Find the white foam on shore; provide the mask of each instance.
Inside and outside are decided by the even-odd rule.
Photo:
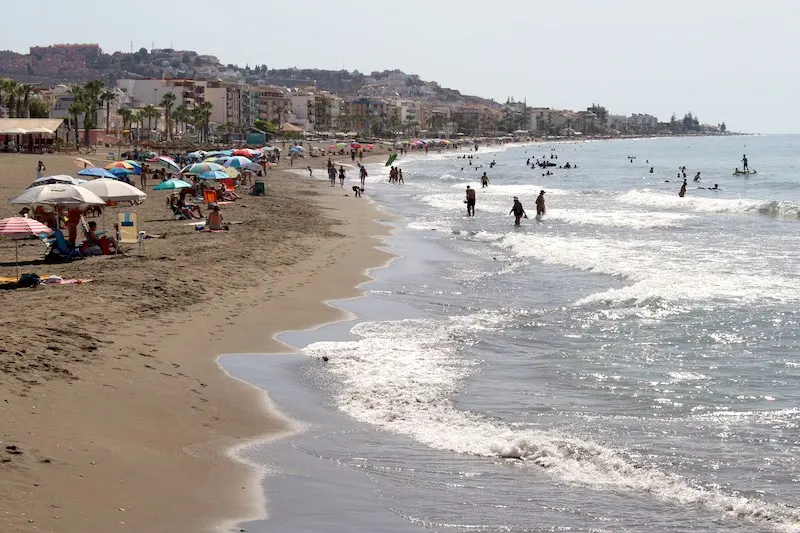
[[[450,399],[459,391],[463,382],[475,369],[478,363],[463,356],[462,348],[475,342],[476,332],[498,328],[513,316],[498,313],[480,313],[472,316],[362,323],[351,330],[360,340],[341,342],[321,342],[310,345],[304,352],[311,357],[329,357],[328,369],[342,384],[334,399],[340,409],[357,420],[412,438],[432,448],[482,457],[516,459],[541,468],[557,480],[601,490],[644,493],[673,504],[698,507],[729,518],[762,523],[787,532],[800,532],[800,510],[784,505],[724,492],[718,489],[702,487],[682,476],[635,464],[618,451],[602,444],[551,431],[519,429],[499,421],[456,408]]]
[[[800,288],[795,280],[776,273],[767,258],[750,256],[737,249],[709,250],[674,241],[642,240],[621,241],[613,238],[582,236],[557,236],[540,233],[512,232],[495,243],[517,256],[623,278],[633,283],[625,287],[612,289],[591,295],[576,302],[577,306],[599,302],[626,304],[632,302],[639,304],[655,299],[674,301],[705,301],[722,298],[743,302],[760,303],[765,301],[800,302]]]

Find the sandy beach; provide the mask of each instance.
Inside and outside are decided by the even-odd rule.
[[[367,279],[365,271],[390,259],[374,247],[380,243],[374,236],[387,231],[376,220],[384,217],[365,199],[354,199],[351,192],[284,171],[286,163],[268,172],[266,197],[246,196],[222,209],[226,222],[239,222],[220,235],[196,231],[190,222],[173,220],[164,204],[167,193],[148,190],[148,200],[136,208],[141,228],[151,234],[167,232],[166,239],[146,240],[144,255],[102,256],[56,265],[41,263],[45,248],[36,240],[23,241],[19,247],[21,272],[92,280],[82,284],[1,291],[0,354],[0,532],[182,532],[211,530],[218,523],[262,515],[260,476],[226,455],[232,446],[286,429],[290,423],[268,407],[265,393],[227,376],[215,360],[220,354],[286,351],[272,336],[283,330],[300,329],[339,318],[338,312],[322,301],[358,295],[356,285]],[[0,159],[0,218],[16,215],[19,207],[7,203],[34,179],[37,159],[43,159],[49,174],[75,174],[76,168],[70,155],[29,156],[1,154]],[[0,239],[0,277],[14,277],[14,242]],[[327,158],[297,160],[295,167],[323,168]],[[120,208],[109,208],[106,223],[110,226]]]

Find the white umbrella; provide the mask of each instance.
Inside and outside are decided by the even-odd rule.
[[[77,185],[79,181],[70,176],[66,175],[54,175],[52,176],[47,176],[36,179],[32,183],[28,188],[49,184],[55,184],[60,183],[64,184]]]
[[[126,202],[125,201],[139,202],[146,199],[146,193],[129,184],[114,179],[104,178],[100,178],[85,183],[79,186],[92,192],[102,199],[108,201]]]
[[[30,188],[21,194],[10,199],[9,203],[13,205],[48,205],[52,206],[59,205],[70,207],[82,207],[94,205],[103,205],[106,203],[93,192],[81,186],[66,184],[49,184]]]

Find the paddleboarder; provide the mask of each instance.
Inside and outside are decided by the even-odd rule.
[[[743,164],[743,169],[746,173],[747,172],[749,171],[748,160],[746,154],[743,154],[742,162]]]

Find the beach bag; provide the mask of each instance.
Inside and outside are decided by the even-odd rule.
[[[37,274],[33,273],[23,274],[19,279],[17,283],[17,288],[25,288],[38,286],[41,282],[40,278]]]

